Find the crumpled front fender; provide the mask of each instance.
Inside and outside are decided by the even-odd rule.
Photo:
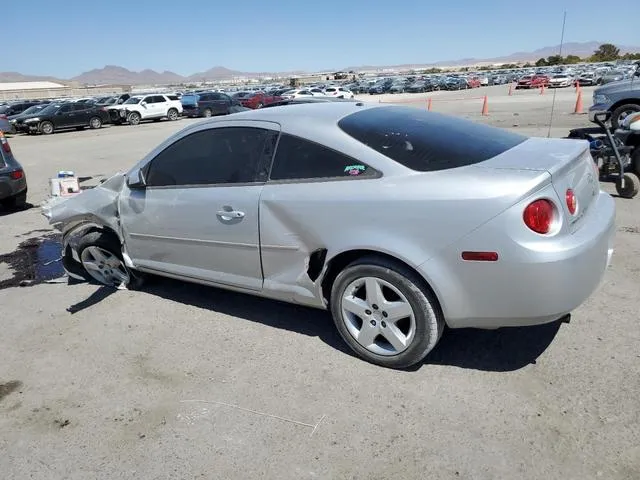
[[[92,225],[100,227],[106,227],[113,231],[122,240],[122,235],[120,226],[118,206],[118,199],[125,182],[125,174],[118,173],[100,185],[69,198],[56,197],[45,203],[42,207],[42,212],[52,226],[66,235],[70,232],[86,225]]]

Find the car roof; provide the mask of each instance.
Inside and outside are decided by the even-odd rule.
[[[320,126],[333,126],[341,119],[350,114],[367,108],[386,108],[375,104],[367,105],[361,102],[347,101],[343,102],[326,102],[285,105],[275,107],[238,112],[230,116],[216,117],[205,121],[205,123],[213,124],[221,122],[238,121],[262,121],[278,123],[284,131],[294,132],[304,130],[313,129],[312,125]]]

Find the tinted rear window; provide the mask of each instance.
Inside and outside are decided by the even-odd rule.
[[[338,126],[346,133],[362,143],[408,168],[423,172],[442,170],[480,163],[504,152],[525,141],[527,137],[500,129],[436,113],[409,107],[383,107],[364,110],[350,115],[339,121]]]

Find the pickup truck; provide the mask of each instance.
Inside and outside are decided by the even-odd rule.
[[[638,62],[634,75],[629,79],[606,84],[596,89],[593,94],[593,104],[589,111],[590,120],[594,122],[596,113],[611,112],[611,124],[614,129],[617,129],[625,118],[629,115],[636,112],[640,112],[640,62]]]
[[[127,121],[131,125],[137,125],[144,120],[159,120],[163,118],[167,118],[172,121],[178,120],[183,111],[183,106],[179,99],[175,97],[162,94],[149,94],[151,95],[133,96],[121,105],[112,108],[119,110],[120,122]]]

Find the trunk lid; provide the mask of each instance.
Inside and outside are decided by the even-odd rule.
[[[579,228],[585,215],[599,191],[598,175],[589,148],[589,142],[582,140],[532,138],[503,153],[478,165],[484,167],[499,169],[545,171],[550,174],[554,189],[558,196],[564,218],[568,220],[569,228],[572,233]],[[575,213],[571,215],[566,199],[566,193],[570,188],[573,192],[577,201],[577,207]]]

